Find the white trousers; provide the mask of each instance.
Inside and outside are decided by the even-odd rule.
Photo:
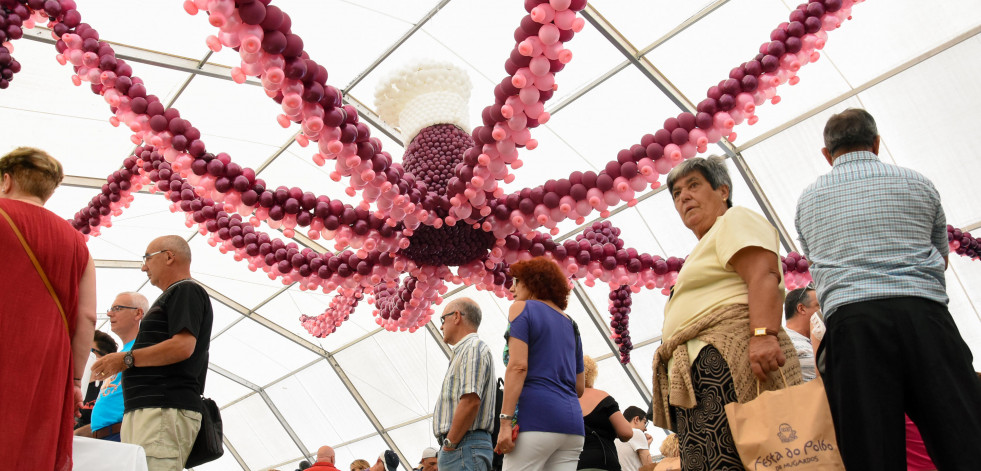
[[[583,448],[584,437],[580,435],[533,431],[531,432],[520,432],[514,448],[510,453],[504,455],[503,471],[535,471],[539,470],[552,471],[576,471],[580,454]]]

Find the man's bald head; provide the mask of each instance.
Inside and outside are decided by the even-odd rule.
[[[325,445],[319,448],[317,454],[317,462],[323,462],[333,464],[335,460],[335,453],[333,448]]]
[[[476,302],[470,298],[462,297],[451,301],[447,307],[448,311],[459,311],[461,316],[466,324],[475,331],[478,329],[482,319],[482,314],[480,309]]]
[[[180,236],[174,235],[167,235],[156,238],[151,242],[150,247],[154,252],[164,250],[170,251],[176,259],[178,263],[190,265],[191,259],[191,250],[186,240]]]

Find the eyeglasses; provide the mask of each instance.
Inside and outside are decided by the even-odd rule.
[[[454,311],[449,313],[448,313],[441,316],[440,319],[441,325],[444,324],[445,324],[445,319],[448,317],[459,313],[459,311]]]
[[[94,353],[99,356],[105,356],[106,354],[106,353],[102,351],[95,348],[91,348],[90,350],[93,354]]]
[[[143,264],[146,264],[148,259],[151,257],[164,252],[170,252],[170,250],[164,249],[166,250],[161,250],[153,253],[145,254],[142,256],[143,262]]]
[[[137,307],[121,305],[114,305],[108,310],[112,312],[117,312],[126,309],[140,309]]]

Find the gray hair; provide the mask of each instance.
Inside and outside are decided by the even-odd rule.
[[[146,297],[140,293],[136,292],[122,292],[117,295],[125,295],[130,297],[131,301],[134,305],[133,307],[140,308],[144,314],[148,311],[150,306],[148,301]]]
[[[710,185],[713,190],[717,189],[721,186],[726,186],[729,190],[729,194],[726,201],[727,207],[732,208],[732,198],[733,188],[724,157],[717,155],[713,155],[707,158],[695,157],[682,162],[669,172],[666,182],[668,191],[672,193],[674,184],[680,179],[696,171],[700,172]]]
[[[463,298],[456,301],[458,304],[458,309],[462,318],[465,322],[476,330],[478,329],[482,319],[482,313],[478,305],[471,299],[467,298]]]
[[[863,109],[855,108],[848,108],[842,112],[834,115],[827,121],[823,134],[825,146],[831,156],[841,149],[858,150],[871,149],[878,134],[876,123],[872,115]]]

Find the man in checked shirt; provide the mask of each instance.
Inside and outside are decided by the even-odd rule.
[[[978,469],[981,446],[981,384],[972,367],[972,355],[948,311],[945,272],[949,250],[945,217],[938,193],[932,182],[918,172],[879,161],[880,138],[873,117],[863,109],[848,109],[829,118],[824,131],[825,148],[821,149],[832,170],[805,189],[797,205],[796,225],[825,316],[827,331],[818,352],[818,368],[825,383],[843,462],[848,470],[906,470],[904,411],[920,429],[929,454],[940,470]]]

